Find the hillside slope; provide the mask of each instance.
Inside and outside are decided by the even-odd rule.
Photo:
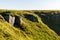
[[[41,17],[42,20],[44,24],[48,25],[48,27],[55,31],[59,36],[60,34],[60,11],[51,11],[47,12],[35,12],[35,14],[36,14],[40,17]]]
[[[0,40],[60,40],[60,36],[58,36],[54,31],[50,29],[48,26],[42,22],[41,18],[37,15],[31,12],[24,12],[24,11],[21,12],[21,11],[18,11],[16,12],[16,11],[13,11],[11,13],[9,13],[9,15],[12,15],[12,16],[17,15],[22,18],[21,20],[23,21],[21,23],[19,27],[16,27],[12,25],[5,20],[4,19],[3,16],[0,16]],[[33,15],[32,17],[26,15]],[[37,19],[33,19],[34,17],[36,17]],[[4,14],[5,11],[3,13]],[[5,14],[7,14],[6,12]],[[2,12],[0,14],[1,14]],[[35,16],[33,17],[33,16]],[[27,17],[26,16],[27,16]],[[28,18],[27,17],[28,17]],[[33,17],[33,18],[32,18]],[[31,19],[30,18],[31,18]],[[32,19],[33,19],[33,20]],[[36,21],[37,20],[37,21]]]

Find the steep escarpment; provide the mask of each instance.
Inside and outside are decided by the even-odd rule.
[[[35,12],[35,14],[37,14],[40,18],[41,16],[42,21],[47,25],[59,35],[60,35],[60,12],[56,11],[53,11],[49,12]]]
[[[34,14],[34,12],[30,12],[30,11],[28,12],[27,11],[11,11],[9,10],[9,12],[7,12],[8,10],[7,11],[0,12],[0,40],[60,40],[60,36],[57,35],[53,30],[50,29],[47,25],[43,23],[43,22],[42,20],[41,17],[39,17],[38,15]],[[9,15],[13,17],[15,17],[18,16],[18,21],[20,17],[20,23],[17,22],[15,21],[14,22],[17,23],[17,24],[14,24],[12,25],[10,22],[8,22],[9,20],[7,21],[7,20],[6,21],[4,17],[6,17],[6,15]],[[4,14],[6,14],[5,16]],[[19,26],[18,24],[20,24]],[[15,25],[17,25],[16,27]],[[3,15],[2,14],[3,14]],[[3,15],[4,15],[4,16]],[[8,18],[7,18],[8,19]],[[16,19],[17,19],[17,18]]]

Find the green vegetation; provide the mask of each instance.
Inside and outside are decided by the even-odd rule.
[[[0,15],[0,40],[60,40],[60,36],[55,33],[53,30],[50,29],[47,25],[43,23],[43,21],[41,20],[41,17],[38,16],[38,15],[34,14],[34,11],[22,11],[22,10],[21,11],[15,10],[15,11],[14,10],[0,10],[0,14],[5,14],[1,12],[5,12],[6,13],[7,11],[9,11],[10,13],[8,13],[9,15],[15,16],[16,14],[17,16],[21,17],[22,23],[20,24],[20,27],[15,27],[6,21],[5,21],[2,15]],[[38,22],[33,22],[24,17],[24,14],[29,14],[29,15],[32,15],[37,18]],[[22,27],[23,29],[19,28]],[[28,16],[27,16],[28,17]],[[24,29],[24,30],[23,30]]]

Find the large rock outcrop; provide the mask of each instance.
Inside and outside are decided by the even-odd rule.
[[[43,22],[46,24],[59,35],[60,35],[60,29],[59,31],[60,27],[60,13],[56,12],[35,12],[35,14],[36,14],[40,17],[41,17]]]

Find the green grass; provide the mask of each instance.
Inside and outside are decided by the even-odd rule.
[[[22,27],[26,30],[23,30],[19,28],[17,28],[13,26],[4,20],[2,16],[0,16],[0,40],[60,40],[60,36],[59,36],[52,30],[45,24],[44,24],[39,16],[35,14],[31,11],[32,12],[20,11],[15,11],[17,10],[14,11],[8,10],[12,13],[8,13],[13,16],[15,15],[19,15],[17,16],[21,17],[22,23],[20,24],[21,26]],[[24,19],[24,14],[27,14],[34,15],[36,18],[37,16],[38,22],[33,22],[29,20],[28,21],[25,17]],[[4,13],[4,10],[3,11]]]

